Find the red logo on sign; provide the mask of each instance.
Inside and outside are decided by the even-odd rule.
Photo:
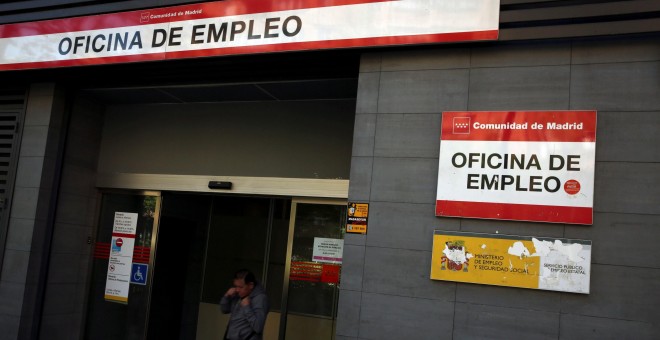
[[[564,191],[570,195],[574,195],[578,193],[580,191],[581,187],[579,182],[575,180],[568,180],[564,185]]]
[[[470,117],[454,117],[453,120],[453,133],[456,134],[469,134],[470,132]]]
[[[121,247],[123,244],[123,240],[120,238],[119,237],[116,241],[116,245],[117,247]]]
[[[149,21],[150,16],[150,12],[143,12],[141,13],[140,14],[140,23],[145,23]]]

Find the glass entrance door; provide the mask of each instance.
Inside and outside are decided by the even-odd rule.
[[[218,302],[231,283],[233,272],[240,268],[247,268],[253,271],[266,289],[271,308],[267,318],[263,336],[265,340],[285,340],[334,339],[339,280],[342,260],[346,215],[346,202],[338,200],[307,200],[255,197],[214,197],[211,210],[204,268],[203,291],[200,302],[196,338],[200,340],[221,338],[229,317],[220,313]],[[163,214],[168,214],[165,208]]]
[[[204,268],[202,294],[199,306],[196,340],[214,340],[221,339],[228,323],[229,316],[220,312],[219,303],[223,295],[232,284],[233,275],[236,270],[245,268],[253,272],[260,283],[265,287],[270,303],[270,312],[267,317],[263,336],[264,340],[274,340],[278,339],[282,296],[289,228],[291,199],[287,198],[224,196],[215,196],[212,200],[209,222]]]
[[[94,250],[94,254],[85,339],[95,339],[140,340],[145,338],[146,334],[147,319],[153,270],[153,252],[158,223],[161,197],[159,192],[145,192],[141,193],[107,193],[103,195],[100,210],[99,223]],[[136,265],[137,272],[131,273],[132,265]]]
[[[270,308],[263,336],[264,340],[333,339],[334,335],[346,216],[346,202],[338,200],[319,200],[245,196],[216,196],[164,192],[136,193],[104,193],[100,210],[98,233],[96,242],[85,338],[122,339],[220,339],[226,327],[228,316],[220,313],[218,304],[222,295],[231,284],[234,271],[241,268],[251,269],[264,286],[270,301]],[[131,280],[117,298],[107,296],[108,274],[113,263],[121,266],[113,256],[126,250],[127,238],[134,238],[133,265],[137,265],[143,280]],[[128,232],[115,230],[118,223],[127,220],[136,225],[134,236]],[[123,244],[118,247],[116,237],[123,237]]]
[[[287,280],[285,284],[286,290],[283,297],[284,312],[282,316],[279,339],[294,340],[315,339],[334,339],[335,324],[337,315],[338,289],[342,260],[344,235],[346,224],[346,202],[331,200],[294,200],[292,204],[290,233],[287,256]]]

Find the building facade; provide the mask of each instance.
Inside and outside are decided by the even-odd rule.
[[[326,46],[287,51],[265,51],[80,65],[61,64],[0,70],[0,113],[3,129],[4,204],[0,229],[0,339],[220,339],[227,321],[216,307],[236,268],[252,269],[266,287],[272,305],[264,336],[269,339],[398,339],[624,338],[651,339],[659,337],[660,257],[654,247],[660,240],[660,133],[660,3],[653,1],[600,2],[503,0],[497,4],[499,25],[497,39],[363,46]],[[597,116],[592,225],[435,216],[443,112],[546,111],[594,110]],[[434,230],[591,241],[589,294],[431,280]],[[141,1],[53,2],[42,6],[16,2],[0,5],[0,39],[16,25],[134,11],[167,10],[167,6],[210,5],[199,1]],[[115,297],[107,292],[109,268],[113,260],[118,211],[134,222],[132,264],[139,265],[129,275],[143,273]],[[348,202],[369,204],[368,225],[365,234],[346,232]],[[324,241],[336,250],[320,261]],[[17,53],[0,49],[0,58]]]

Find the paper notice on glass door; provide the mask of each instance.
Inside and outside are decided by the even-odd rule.
[[[343,239],[321,238],[314,238],[313,254],[312,261],[318,262],[327,263],[341,264],[343,255],[343,245],[344,241]]]
[[[138,214],[126,212],[115,212],[109,259],[104,298],[109,301],[123,303],[127,303],[130,284],[131,267],[136,233]]]

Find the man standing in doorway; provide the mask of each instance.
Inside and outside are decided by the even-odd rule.
[[[262,340],[265,322],[269,309],[268,299],[262,286],[257,282],[254,274],[247,269],[236,271],[233,281],[233,287],[228,289],[220,302],[220,309],[224,314],[231,313],[224,340]]]

